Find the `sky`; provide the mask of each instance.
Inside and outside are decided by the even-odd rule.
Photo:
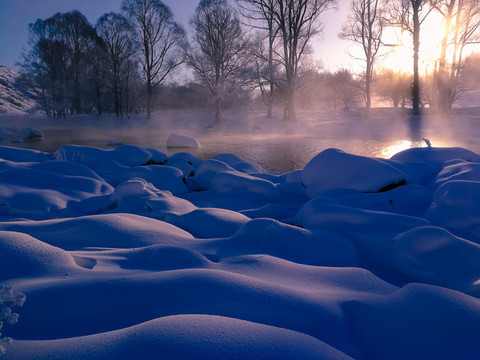
[[[16,63],[20,60],[21,51],[28,47],[28,25],[39,19],[45,19],[59,12],[66,12],[77,9],[86,16],[90,23],[94,25],[103,14],[110,12],[119,12],[122,0],[0,0],[0,64],[18,70]],[[352,60],[344,54],[349,44],[336,38],[348,8],[349,0],[339,0],[339,10],[330,11],[323,16],[325,31],[312,43],[316,50],[316,58],[326,67],[332,69],[340,67],[348,67]],[[199,0],[163,0],[164,3],[170,7],[174,14],[175,20],[180,23],[189,31],[188,23],[194,12]]]

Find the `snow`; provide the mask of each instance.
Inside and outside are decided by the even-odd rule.
[[[36,103],[26,91],[17,86],[16,82],[20,75],[18,72],[5,66],[0,65],[0,113],[24,115],[35,110]]]
[[[316,154],[303,168],[283,173],[265,171],[259,165],[228,152],[204,159],[183,151],[172,155],[146,146],[113,144],[115,148],[69,145],[48,152],[0,146],[0,283],[26,295],[24,306],[14,309],[20,315],[16,324],[4,324],[1,335],[13,338],[10,344],[2,342],[5,359],[130,359],[134,358],[191,359],[477,359],[480,352],[480,209],[480,154],[460,147],[438,147],[432,146],[404,150],[387,159],[357,155],[331,148]]]
[[[200,143],[195,139],[191,137],[185,135],[179,134],[171,134],[167,140],[167,147],[171,147],[190,148],[198,148],[200,147]]]
[[[348,189],[357,190],[363,192],[377,192],[390,185],[394,185],[406,181],[406,174],[397,169],[391,165],[380,160],[344,153],[343,151],[334,149],[328,149],[315,156],[305,167],[302,173],[302,180],[309,197],[316,197],[331,190],[342,189]],[[349,171],[344,170],[349,167]],[[375,177],[370,175],[375,173]]]

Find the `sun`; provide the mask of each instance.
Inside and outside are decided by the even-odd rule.
[[[379,66],[403,73],[413,73],[413,38],[411,33],[398,27],[389,27],[384,30],[382,40],[385,46],[385,51],[382,58],[379,61]],[[444,32],[444,25],[442,16],[436,13],[431,13],[422,25],[420,35],[419,70],[420,74],[424,74],[432,72],[437,63],[440,56],[441,48],[441,44]]]
[[[412,38],[410,33],[406,31],[402,31],[400,28],[390,27],[385,29],[383,35],[383,40],[386,50],[379,62],[382,67],[394,70],[394,71],[402,73],[408,72],[412,72],[413,68],[413,59]]]

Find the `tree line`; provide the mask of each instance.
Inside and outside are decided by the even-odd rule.
[[[391,98],[393,106],[405,106],[410,103],[417,114],[425,103],[446,113],[466,85],[472,86],[472,81],[463,79],[468,65],[473,74],[476,62],[464,55],[466,46],[479,41],[480,9],[477,0],[353,0],[348,17],[339,36],[360,45],[363,52],[364,72],[355,75],[345,68],[332,73],[318,68],[312,59],[310,40],[322,30],[321,15],[338,5],[335,0],[201,0],[190,22],[191,38],[189,42],[184,28],[174,21],[173,12],[160,0],[123,0],[120,13],[105,13],[94,26],[78,11],[57,14],[29,25],[29,50],[22,56],[23,83],[39,102],[48,116],[64,116],[72,114],[113,112],[119,117],[143,110],[150,119],[153,109],[159,106],[184,108],[212,106],[214,110],[214,125],[223,122],[222,111],[230,105],[251,103],[255,97],[265,105],[267,117],[272,117],[272,109],[277,104],[283,107],[285,120],[296,121],[296,106],[307,107],[315,103],[327,103],[336,108],[346,108],[356,102],[362,102],[367,117],[375,91]],[[383,42],[383,30],[388,27],[395,27],[413,34],[413,76],[380,69],[381,59],[388,51],[388,45]],[[433,11],[442,14],[444,25],[440,56],[432,73],[422,78],[418,69],[418,58],[422,24]],[[180,67],[192,70],[195,79],[184,85],[176,85],[174,81]],[[453,48],[453,55],[447,55],[447,48]]]

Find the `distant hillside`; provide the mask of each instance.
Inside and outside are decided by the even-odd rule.
[[[21,90],[16,84],[16,80],[19,76],[18,72],[7,67],[0,65],[0,114],[25,114],[31,112],[37,103],[29,98],[29,94]]]

